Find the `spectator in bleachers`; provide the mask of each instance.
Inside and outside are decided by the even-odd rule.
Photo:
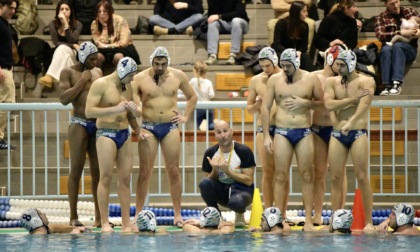
[[[0,35],[1,33],[0,42],[0,102],[5,103],[15,103],[15,84],[14,84],[12,68],[13,67],[12,40],[12,32],[9,26],[8,20],[12,18],[16,10],[17,2],[14,0],[0,0]],[[7,120],[7,116],[6,111],[0,111],[0,150],[9,148],[14,149],[14,147],[10,145],[10,147],[4,140],[4,138]]]
[[[290,8],[293,1],[287,0],[271,0],[271,5],[274,11],[275,18],[268,20],[267,27],[269,44],[272,44],[274,41],[274,37],[275,27],[279,19],[283,19],[288,17]],[[315,26],[315,20],[317,20],[319,16],[313,16],[309,15],[311,16],[305,18],[305,21],[308,25],[308,50],[310,49],[312,41],[314,36]],[[312,0],[301,0],[308,8],[312,8]]]
[[[304,21],[307,17],[308,14],[307,7],[303,1],[294,1],[291,5],[289,12],[289,16],[278,21],[275,27],[274,38],[273,44],[271,46],[276,52],[278,56],[287,48],[294,48],[296,51],[301,62],[300,68],[304,70],[311,71],[312,69],[309,54],[307,53],[308,47],[308,41],[309,29],[308,24]]]
[[[358,26],[357,22],[355,18],[355,14],[357,11],[357,5],[355,0],[341,0],[336,4],[335,4],[331,10],[330,14],[321,21],[320,25],[314,40],[315,46],[319,51],[323,52],[330,47],[336,45],[345,44],[348,48],[352,50],[357,46],[358,40]]]
[[[382,48],[380,54],[380,64],[382,79],[382,84],[386,87],[379,95],[398,95],[401,93],[404,76],[405,65],[411,63],[416,59],[418,47],[418,39],[420,36],[420,30],[414,28],[409,30],[401,29],[402,18],[409,19],[414,16],[418,16],[418,12],[412,8],[400,6],[400,0],[385,0],[386,10],[381,13],[376,17],[375,26],[375,33],[378,40],[382,42]],[[392,45],[388,45],[385,43],[391,41],[394,35],[401,35],[405,37],[415,37],[408,43],[402,42],[398,42]]]
[[[92,0],[88,1],[84,0],[73,0],[73,7],[75,14],[76,19],[80,22],[81,22],[83,26],[80,34],[83,35],[91,35],[91,25],[96,16],[96,12],[97,4],[102,0]],[[108,1],[112,4],[112,0]]]
[[[51,87],[56,83],[58,83],[62,69],[69,67],[77,63],[76,56],[77,56],[78,42],[80,32],[82,28],[82,24],[75,19],[74,12],[70,3],[69,0],[61,0],[57,3],[55,19],[49,23],[49,28],[51,39],[55,47],[51,50],[52,60],[45,76],[41,77],[38,82],[39,83],[35,88],[33,92],[34,97],[39,98],[44,87]]]
[[[137,64],[141,64],[139,56],[137,51],[133,44],[130,30],[127,21],[121,16],[114,14],[114,9],[108,0],[103,0],[97,5],[96,18],[92,23],[91,30],[93,40],[99,51],[97,66],[101,68],[104,66],[104,63],[112,63],[113,66],[116,67],[120,59],[126,56],[132,58]]]
[[[193,29],[195,27],[202,21],[203,17],[203,5],[202,0],[183,0],[179,1],[173,0],[157,0],[157,1],[154,7],[154,15],[149,18],[149,22],[152,27],[153,25],[153,31],[155,35],[178,34],[185,34],[192,35]]]
[[[215,95],[212,82],[206,78],[207,69],[207,65],[204,61],[199,61],[194,64],[193,70],[194,76],[189,82],[193,88],[197,96],[198,101],[211,101]],[[199,127],[204,119],[206,119],[208,124],[207,129],[212,131],[214,128],[213,117],[214,119],[214,110],[209,108],[208,113],[208,118],[207,115],[207,109],[196,109],[196,119],[197,127]]]
[[[207,65],[212,65],[217,63],[217,56],[219,40],[219,33],[231,34],[231,42],[230,55],[225,64],[234,65],[236,62],[236,56],[240,51],[243,34],[247,33],[249,29],[249,19],[247,15],[245,1],[241,0],[232,0],[228,1],[224,0],[208,0],[208,23],[207,42],[208,58],[206,61]]]

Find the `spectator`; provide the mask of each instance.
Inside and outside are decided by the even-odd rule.
[[[75,19],[74,12],[70,3],[69,0],[60,0],[57,4],[55,18],[49,23],[49,27],[51,39],[55,47],[51,50],[52,59],[51,63],[45,76],[41,77],[38,82],[41,84],[36,86],[33,93],[36,98],[39,98],[44,87],[52,87],[54,83],[58,83],[62,69],[69,67],[77,63],[76,57],[77,53],[79,36],[83,25]]]
[[[279,19],[282,19],[288,17],[290,8],[293,1],[289,0],[271,0],[271,5],[274,11],[275,17],[274,19],[270,19],[267,24],[267,27],[269,44],[272,44],[274,40],[275,27]],[[305,21],[308,25],[309,30],[308,31],[308,50],[310,49],[315,29],[315,20],[318,20],[318,17],[316,16],[309,15],[309,17],[305,17]],[[307,7],[311,8],[313,0],[300,0],[304,2]]]
[[[22,213],[21,218],[22,227],[29,231],[29,234],[46,234],[61,233],[65,233],[80,234],[89,230],[84,227],[74,227],[69,225],[61,224],[50,224],[46,214],[37,209],[32,208],[27,210]]]
[[[154,15],[149,18],[149,22],[152,27],[153,25],[153,31],[155,35],[177,34],[181,34],[185,33],[192,36],[193,28],[196,26],[202,21],[204,12],[203,7],[202,0],[183,0],[179,1],[173,0],[157,0],[157,1],[154,7]]]
[[[278,56],[287,48],[294,48],[296,51],[301,62],[300,68],[308,71],[312,70],[309,54],[307,53],[308,47],[308,41],[309,29],[308,24],[304,21],[307,17],[308,14],[307,7],[303,1],[294,1],[291,5],[289,12],[289,16],[278,21],[275,27],[274,38],[273,44],[270,46],[275,49]]]
[[[417,29],[401,30],[401,18],[408,19],[414,16],[418,16],[418,13],[415,9],[407,7],[400,7],[400,0],[385,0],[386,10],[381,13],[376,17],[375,26],[375,33],[378,40],[382,42],[382,48],[380,54],[380,63],[382,82],[385,88],[379,95],[398,95],[401,93],[404,76],[405,66],[414,61],[417,55],[418,44],[418,37],[420,37],[420,31]],[[394,35],[401,35],[405,37],[413,37],[409,43],[399,42],[396,43],[391,46],[386,44],[386,42],[390,42]]]
[[[254,179],[255,163],[254,156],[251,149],[245,145],[236,142],[232,140],[233,135],[233,131],[226,121],[221,120],[215,123],[215,136],[218,143],[205,151],[203,160],[202,169],[206,175],[199,184],[201,195],[207,206],[213,207],[219,210],[218,204],[227,207],[236,213],[235,226],[245,226],[244,213],[246,209],[252,202],[254,187],[253,183]]]
[[[231,34],[231,42],[230,55],[225,64],[234,65],[236,62],[236,56],[240,51],[242,40],[242,36],[248,32],[249,26],[249,19],[246,12],[246,5],[244,0],[233,0],[229,1],[223,0],[208,0],[208,23],[207,42],[208,58],[206,62],[209,66],[217,63],[217,58],[216,54],[218,50],[219,38],[219,33],[226,33]]]
[[[95,18],[97,5],[100,1],[101,0],[92,0],[88,1],[84,0],[73,0],[73,8],[75,12],[75,16],[78,21],[82,23],[83,26],[80,34],[83,35],[91,35],[91,25]],[[109,2],[112,4],[111,0]]]
[[[193,70],[194,76],[189,82],[193,88],[197,96],[198,101],[209,101],[213,99],[215,95],[212,82],[210,80],[206,79],[207,67],[206,63],[202,61],[199,61],[194,64]],[[213,124],[214,113],[213,109],[196,109],[196,117],[197,127],[199,127],[204,119],[207,119],[208,126],[207,129],[212,131],[214,128],[214,122]],[[208,112],[208,118],[207,115],[207,110]]]
[[[0,102],[9,103],[15,103],[15,86],[13,78],[13,73],[12,69],[13,65],[13,60],[12,47],[13,39],[12,32],[9,26],[8,20],[12,18],[16,10],[17,2],[14,0],[0,0],[0,34],[2,34],[0,38]],[[9,148],[14,149],[14,147],[7,144],[4,140],[4,135],[6,127],[7,120],[7,116],[5,111],[0,111],[0,150]]]
[[[98,67],[102,68],[105,62],[112,62],[113,67],[116,67],[120,59],[127,56],[133,59],[137,64],[141,64],[139,56],[136,49],[133,44],[129,27],[127,21],[121,16],[114,14],[114,9],[108,0],[103,0],[97,5],[96,18],[92,23],[91,30],[93,40],[97,47],[99,52],[97,64]]]
[[[357,5],[355,0],[341,0],[336,4],[334,5],[329,15],[322,20],[314,41],[316,48],[323,53],[326,49],[335,45],[344,44],[350,49],[354,49],[357,45],[358,39],[358,31],[357,22],[355,18],[355,14],[357,11]]]

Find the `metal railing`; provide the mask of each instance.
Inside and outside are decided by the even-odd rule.
[[[43,198],[67,198],[67,195],[60,192],[62,185],[61,178],[68,175],[70,168],[70,160],[64,156],[63,144],[67,138],[67,128],[71,115],[71,106],[64,106],[59,103],[26,103],[4,104],[0,104],[0,110],[6,111],[8,120],[5,138],[6,142],[19,147],[15,150],[0,150],[0,186],[7,186],[7,196],[32,199]],[[417,140],[418,129],[420,124],[420,101],[414,100],[375,100],[371,107],[379,109],[379,122],[371,121],[368,126],[369,138],[369,147],[379,146],[375,154],[371,153],[369,163],[369,177],[378,177],[379,182],[376,186],[375,196],[420,196],[420,187],[419,156],[420,144]],[[208,131],[199,131],[195,121],[196,113],[194,119],[180,127],[181,133],[181,149],[180,168],[183,196],[199,197],[198,184],[202,177],[201,166],[204,150],[214,144],[213,133]],[[216,102],[198,102],[197,109],[215,109],[219,118],[230,121],[238,141],[246,142],[254,151],[258,167],[255,178],[255,185],[260,188],[261,178],[260,162],[256,151],[256,144],[254,140],[256,136],[256,115],[253,121],[245,123],[246,101],[220,101]],[[149,196],[154,197],[170,196],[165,176],[161,153],[159,149],[153,176],[156,183],[151,184]],[[301,196],[299,178],[295,162],[293,162],[290,174],[290,196]],[[92,198],[84,179],[81,183],[81,198]],[[357,187],[357,182],[349,175],[349,196],[354,191],[350,188]],[[134,154],[134,165],[133,174],[138,173],[138,156]],[[132,198],[135,194],[136,176],[132,176]],[[352,165],[349,159],[347,169],[348,173],[352,173]],[[179,102],[178,106],[181,111],[185,108],[185,102]],[[233,123],[233,117],[243,118],[238,123]],[[117,197],[115,190],[111,190],[111,197]],[[221,109],[228,109],[230,113],[221,113]],[[133,141],[132,147],[137,149],[137,144]],[[237,115],[238,111],[232,109],[240,109],[241,114]],[[89,175],[84,172],[83,178]],[[381,120],[386,117],[391,120]]]

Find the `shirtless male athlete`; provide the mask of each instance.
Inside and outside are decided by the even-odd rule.
[[[265,92],[266,92],[267,82],[271,75],[281,72],[281,70],[278,65],[278,58],[275,50],[270,47],[265,47],[260,51],[258,56],[259,60],[259,63],[263,70],[263,72],[251,78],[249,88],[249,92],[247,100],[247,111],[251,114],[258,113],[257,126],[258,124],[256,139],[257,150],[262,164],[262,191],[264,204],[266,208],[273,206],[273,182],[275,169],[274,164],[274,159],[273,155],[265,150],[263,143],[263,134],[260,110]],[[274,137],[276,107],[274,102],[271,109],[271,113],[269,118],[270,122],[269,132],[271,137]],[[286,206],[286,205],[282,205],[283,210]]]
[[[137,71],[137,65],[134,60],[128,57],[124,57],[118,63],[116,71],[109,75],[98,79],[92,84],[87,98],[86,111],[87,118],[97,118],[97,123],[96,144],[99,162],[100,172],[100,178],[98,188],[98,200],[101,219],[102,232],[111,232],[113,231],[108,218],[109,192],[114,166],[116,163],[118,182],[117,187],[117,191],[121,206],[122,222],[121,232],[130,232],[134,229],[133,224],[130,224],[130,182],[132,167],[132,151],[129,140],[130,134],[128,127],[129,123],[138,134],[140,130],[136,122],[135,117],[141,117],[141,112],[139,106],[131,100],[133,92],[130,83]]]
[[[197,97],[185,73],[180,70],[170,67],[170,58],[167,49],[163,47],[157,47],[150,56],[150,63],[152,67],[146,69],[136,75],[133,82],[134,99],[142,104],[142,132],[138,144],[140,163],[140,169],[137,183],[136,200],[136,207],[137,215],[143,208],[148,190],[159,145],[160,144],[165,164],[166,172],[169,180],[170,192],[172,198],[174,209],[174,225],[182,228],[181,203],[181,194],[182,190],[179,169],[180,147],[180,136],[178,125],[187,121],[197,102]],[[183,115],[177,111],[177,96],[178,88],[183,92],[187,100],[186,108]],[[148,138],[142,137],[147,133],[153,136]]]
[[[314,154],[313,137],[310,128],[310,109],[316,106],[323,106],[322,97],[322,89],[318,82],[313,80],[313,76],[308,75],[306,71],[299,69],[299,59],[294,49],[286,49],[281,55],[280,60],[280,64],[283,70],[282,74],[276,74],[270,77],[267,84],[267,88],[261,108],[262,121],[264,138],[264,145],[267,151],[272,153],[274,149],[275,164],[276,168],[274,178],[274,202],[277,207],[283,207],[284,202],[287,197],[288,191],[285,187],[288,181],[291,162],[295,152],[299,174],[302,180],[302,186],[303,202],[306,214],[305,218],[304,231],[315,231],[312,222],[313,192],[313,162]],[[274,100],[277,107],[276,115],[274,143],[269,134],[269,124],[270,122],[269,115]],[[283,217],[285,215],[286,209],[281,209]],[[285,228],[287,228],[287,222]]]
[[[87,118],[85,114],[86,101],[89,90],[93,82],[102,76],[102,71],[95,67],[98,55],[98,49],[92,42],[83,42],[80,46],[78,52],[79,62],[73,66],[63,69],[60,75],[60,79],[59,88],[61,92],[60,100],[63,105],[73,104],[73,113],[68,130],[71,167],[68,184],[68,194],[70,206],[70,225],[75,226],[84,226],[78,219],[77,208],[79,185],[80,179],[84,168],[87,152],[89,156],[90,172],[92,180],[91,188],[95,206],[95,221],[93,226],[100,226],[100,214],[98,206],[97,194],[97,190],[99,179],[99,168],[96,147],[96,119]]]
[[[340,209],[343,201],[343,182],[346,165],[349,153],[352,158],[355,175],[362,193],[362,197],[365,214],[365,232],[373,232],[374,228],[372,222],[372,210],[373,198],[368,176],[368,161],[369,155],[367,131],[368,115],[374,93],[375,85],[373,78],[357,74],[355,70],[357,59],[355,54],[349,50],[342,50],[337,57],[335,63],[340,76],[327,78],[324,93],[325,107],[334,113],[330,113],[333,129],[329,145],[328,161],[331,173],[331,199],[333,211]]]
[[[377,226],[377,230],[380,232],[388,232],[388,227],[393,228],[392,234],[403,235],[420,235],[420,231],[418,229],[414,224],[415,210],[411,204],[407,203],[400,203],[395,205],[391,213],[387,219],[383,221],[380,225]]]
[[[316,107],[313,112],[311,129],[313,133],[315,154],[314,159],[314,188],[313,192],[314,210],[313,223],[317,226],[323,224],[322,213],[323,200],[326,188],[325,182],[328,169],[328,149],[331,133],[333,129],[329,110],[324,107]],[[339,51],[344,49],[337,45],[330,48],[325,51],[325,60],[324,69],[312,72],[309,74],[316,76],[315,80],[319,81],[323,91],[325,85],[326,79],[337,75],[337,72],[335,68],[334,63],[339,53]],[[343,188],[343,203],[340,208],[344,208],[347,191],[347,186],[346,179],[344,179]]]

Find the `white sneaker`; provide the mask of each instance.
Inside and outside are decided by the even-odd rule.
[[[228,59],[227,59],[225,64],[228,65],[234,65],[236,64],[235,55],[231,54]]]
[[[401,84],[395,84],[392,86],[393,87],[389,89],[389,95],[399,95],[401,93],[402,89]]]
[[[215,54],[210,54],[208,58],[205,62],[207,65],[212,65],[217,64],[217,58]]]
[[[390,88],[385,88],[380,94],[380,96],[388,96],[390,94],[389,91]]]

